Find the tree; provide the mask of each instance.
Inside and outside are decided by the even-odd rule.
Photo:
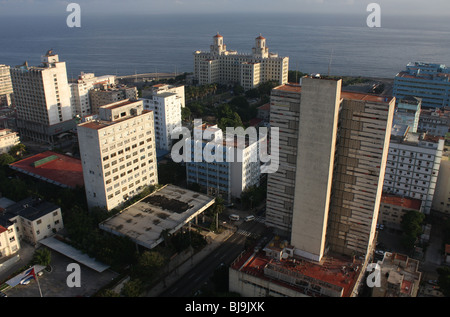
[[[419,211],[415,211],[411,210],[404,215],[401,222],[402,229],[403,233],[402,236],[401,241],[404,247],[410,250],[413,249],[415,242],[422,232],[422,225],[425,215]]]
[[[163,268],[166,263],[166,258],[160,253],[156,251],[146,251],[141,254],[138,260],[137,264],[133,271],[132,275],[138,277],[142,280],[146,282],[154,279],[158,274],[161,268]]]
[[[15,161],[15,158],[9,154],[7,153],[5,153],[0,155],[0,166],[5,166],[11,164]]]
[[[8,152],[10,155],[16,159],[18,159],[22,157],[26,151],[26,148],[24,144],[20,143],[11,148]]]
[[[181,114],[183,122],[184,121],[190,121],[191,115],[191,111],[189,107],[183,107],[181,110]]]
[[[37,250],[36,250],[33,256],[32,263],[34,264],[38,264],[43,266],[47,266],[50,265],[51,261],[51,253],[49,249],[47,248],[41,248]]]
[[[121,295],[125,297],[138,297],[142,294],[143,290],[143,286],[141,281],[137,279],[133,279],[125,283],[121,291]]]

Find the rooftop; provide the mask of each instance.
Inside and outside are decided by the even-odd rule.
[[[17,216],[20,216],[28,220],[33,221],[38,219],[47,214],[59,209],[58,205],[33,197],[29,197],[15,204],[10,206],[5,209],[3,217],[10,218]]]
[[[416,210],[420,210],[421,209],[422,201],[418,199],[416,199],[405,197],[395,195],[383,194],[381,199],[381,203],[394,205]]]
[[[324,257],[322,261],[318,263],[303,259],[295,256],[286,258],[276,259],[267,255],[264,251],[267,247],[262,250],[258,251],[249,250],[234,262],[231,266],[232,269],[270,281],[310,296],[320,297],[327,296],[335,296],[350,297],[356,285],[356,283],[361,272],[362,261],[338,255],[331,255]],[[271,272],[278,271],[277,278]]]
[[[100,228],[111,233],[122,236],[127,236],[136,243],[147,248],[152,249],[163,241],[162,232],[168,230],[170,234],[173,234],[204,211],[214,203],[215,198],[172,185],[166,185],[166,186],[144,198],[121,212],[100,223]]]
[[[50,151],[48,151],[29,157],[9,165],[11,168],[20,172],[62,187],[67,187],[74,188],[78,186],[83,187],[84,183],[81,160],[62,154]]]

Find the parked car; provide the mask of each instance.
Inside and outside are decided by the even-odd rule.
[[[245,222],[253,221],[255,218],[256,217],[252,215],[248,215],[250,216],[245,217]]]
[[[30,277],[25,277],[25,278],[21,280],[20,284],[25,285],[29,284],[33,278],[33,276],[28,276]]]
[[[240,219],[239,215],[233,214],[232,213],[229,217],[230,220],[234,221],[238,221]]]
[[[438,284],[437,281],[438,280],[430,280],[429,279],[428,284],[436,286]]]

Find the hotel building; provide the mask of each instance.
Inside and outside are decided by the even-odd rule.
[[[241,54],[234,50],[227,50],[223,36],[218,34],[212,39],[214,40],[209,52],[198,51],[194,52],[194,77],[199,85],[215,83],[224,84],[233,84],[238,83],[246,90],[254,88],[260,84],[269,81],[275,81],[281,84],[287,83],[288,79],[289,57],[279,57],[277,53],[271,53],[266,45],[266,39],[259,35],[255,40],[255,47],[253,47],[251,54]]]
[[[72,116],[71,101],[70,97],[71,93],[68,83],[65,62],[60,62],[57,54],[50,50],[42,58],[42,65],[36,67],[25,64],[11,68],[11,76],[14,92],[14,97],[17,113],[17,124],[21,137],[26,137],[39,142],[53,143],[54,139],[57,135],[72,129],[76,126]]]
[[[113,209],[137,194],[148,185],[154,185],[158,184],[154,126],[153,119],[153,112],[144,110],[142,101],[123,100],[112,104],[100,106],[98,120],[89,121],[78,125],[78,134],[84,181],[89,209],[95,206],[104,207],[108,210]]]

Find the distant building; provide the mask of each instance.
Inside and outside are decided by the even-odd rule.
[[[118,86],[109,86],[102,88],[96,88],[89,90],[89,93],[91,105],[91,110],[92,114],[98,114],[101,106],[113,103],[124,100],[138,100],[138,92],[136,87],[129,87],[120,85]]]
[[[416,199],[400,196],[385,194],[383,194],[380,205],[380,209],[378,219],[378,223],[383,225],[389,228],[397,230],[402,230],[401,224],[404,215],[410,211],[422,212],[422,200]]]
[[[258,107],[257,112],[257,117],[261,119],[265,122],[267,123],[270,122],[270,103],[268,103]]]
[[[69,84],[71,91],[71,100],[73,115],[82,117],[92,114],[89,93],[90,90],[96,88],[109,87],[107,86],[115,85],[115,81],[116,77],[112,75],[108,75],[96,77],[93,73],[81,73],[76,81]]]
[[[421,281],[422,273],[418,271],[419,267],[419,261],[402,254],[386,252],[382,261],[378,261],[378,265],[380,266],[380,287],[376,286],[372,288],[372,297],[417,297],[420,281]]]
[[[429,214],[431,209],[440,167],[444,146],[444,139],[441,137],[437,137],[421,133],[410,133],[408,127],[404,126],[397,126],[393,131],[389,147],[389,152],[384,181],[383,191],[387,193],[423,200],[422,210],[425,214]]]
[[[14,146],[19,144],[20,143],[20,139],[18,133],[13,131],[9,129],[0,129],[0,154],[6,153]]]
[[[249,187],[259,185],[261,173],[261,165],[258,153],[258,145],[260,141],[256,140],[250,140],[250,138],[241,144],[237,140],[239,137],[224,134],[222,142],[217,141],[217,136],[221,131],[216,125],[210,126],[204,124],[200,127],[194,127],[194,139],[191,140],[191,162],[186,162],[187,180],[187,184],[198,184],[209,195],[222,197],[226,202],[231,202],[232,198],[239,198],[244,190]],[[206,144],[214,145],[214,154],[223,152],[223,156],[220,162],[213,157],[207,157],[203,155]],[[216,141],[207,138],[203,138],[202,133],[209,134],[212,139],[213,134]],[[196,146],[198,149],[198,153],[203,157],[197,157],[195,151]]]
[[[57,54],[50,50],[42,58],[42,65],[38,66],[28,66],[27,61],[22,65],[11,68],[11,76],[14,92],[14,99],[17,111],[17,124],[22,140],[24,137],[39,142],[43,142],[53,144],[57,135],[75,128],[75,121],[73,120],[70,96],[71,94],[67,79],[66,66],[65,62],[60,62]]]
[[[172,140],[171,135],[172,131],[176,128],[181,127],[181,109],[185,107],[184,85],[179,87],[161,84],[157,85],[153,85],[151,89],[143,91],[141,100],[143,101],[144,109],[154,111],[155,135],[156,148],[161,150],[170,151],[174,140]]]
[[[10,72],[10,67],[6,65],[0,65],[0,106],[11,106],[12,102],[13,93],[13,89]]]
[[[410,131],[415,133],[418,129],[419,123],[419,119],[421,115],[421,100],[418,98],[408,96],[403,99],[398,101],[395,112],[393,124],[406,125],[410,126]]]
[[[99,107],[98,119],[79,124],[77,128],[87,201],[89,208],[97,206],[110,210],[120,205],[143,190],[147,185],[156,185],[158,181],[155,142],[155,134],[153,118],[153,112],[145,110],[142,101],[125,100]]]
[[[435,108],[450,107],[450,70],[444,65],[419,62],[414,62],[407,65],[405,70],[397,74],[394,81],[393,94],[398,100],[400,100],[408,96],[422,99],[422,108]]]
[[[442,108],[440,109],[424,109],[421,111],[418,129],[419,132],[426,132],[432,135],[445,137],[445,135],[449,132],[450,126],[450,111],[446,108]]]
[[[198,51],[194,52],[194,72],[195,80],[201,85],[214,83],[225,84],[239,84],[246,90],[254,88],[260,84],[269,81],[275,81],[281,84],[287,83],[288,79],[289,57],[279,57],[277,53],[270,53],[264,37],[260,36],[255,39],[255,46],[252,50],[252,54],[243,54],[233,50],[227,50],[222,35],[218,34],[214,38],[214,42],[210,47],[210,51],[206,52]]]
[[[0,218],[4,221],[8,221],[14,224],[14,229],[19,240],[25,239],[24,240],[34,245],[43,239],[53,235],[64,228],[61,210],[59,207],[51,203],[37,198],[29,197],[21,201],[7,207],[0,212]],[[11,227],[9,230],[13,230]]]

